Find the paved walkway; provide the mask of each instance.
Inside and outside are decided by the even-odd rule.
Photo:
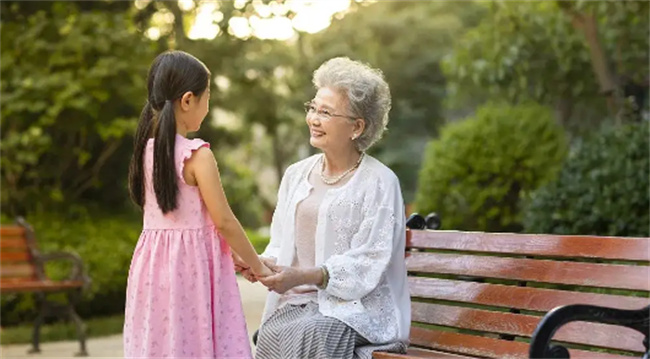
[[[67,342],[57,342],[41,343],[41,354],[26,354],[31,345],[12,345],[0,347],[0,357],[9,359],[18,358],[73,358],[74,353],[78,352],[78,342],[74,341]],[[252,284],[240,277],[238,277],[239,286],[243,303],[250,338],[259,325],[261,318],[267,291],[265,287],[258,283]],[[109,337],[92,338],[87,340],[87,346],[90,357],[97,358],[123,358],[122,335],[107,336]]]

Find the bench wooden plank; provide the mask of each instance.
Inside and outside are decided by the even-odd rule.
[[[28,246],[26,240],[18,238],[4,238],[4,236],[0,242],[0,247],[3,251],[6,250],[19,250],[17,249],[27,250]]]
[[[31,278],[35,276],[35,270],[32,264],[26,264],[6,265],[4,262],[0,267],[0,277],[4,279],[5,278]]]
[[[31,258],[30,254],[28,252],[24,251],[5,251],[3,250],[0,254],[0,262],[4,263],[9,262],[28,262]]]
[[[538,323],[541,318],[536,316],[491,311],[428,303],[414,302],[412,306],[412,321],[443,326],[487,332],[491,333],[508,334],[526,337],[531,337]],[[641,353],[645,350],[643,346],[643,335],[635,330],[609,325],[580,322],[575,322],[562,327],[555,336],[555,340],[576,344],[581,344],[605,348],[632,351]]]
[[[373,358],[380,359],[417,359],[421,358],[434,359],[475,359],[475,357],[471,357],[462,355],[434,351],[415,348],[409,348],[406,354],[401,354],[382,352],[373,352]]]
[[[647,239],[639,238],[602,237],[588,236],[569,236],[522,234],[441,231],[426,231],[418,230],[411,233],[411,239],[407,247],[434,249],[467,251],[557,257],[574,257],[600,259],[638,261],[650,261],[650,243]]]
[[[509,341],[459,333],[433,330],[417,327],[411,327],[411,344],[413,345],[471,356],[504,359],[528,359],[528,354],[529,344],[524,342]],[[581,350],[569,349],[570,354],[572,359],[628,359],[631,357],[604,353]]]
[[[17,293],[21,292],[44,291],[48,292],[65,290],[77,288],[81,288],[84,283],[80,281],[61,281],[57,282],[49,281],[32,280],[24,281],[1,280],[0,283],[0,292],[5,293]]]
[[[411,297],[415,297],[477,304],[482,305],[521,309],[535,311],[546,312],[559,306],[578,303],[622,309],[634,310],[650,305],[650,297],[635,297],[593,293],[575,292],[561,290],[491,284],[467,281],[409,276],[408,280]]]
[[[0,237],[4,238],[7,237],[22,237],[24,236],[26,231],[24,227],[20,226],[4,226],[0,227]]]
[[[635,290],[650,291],[650,267],[646,266],[619,265],[528,259],[434,253],[414,252],[407,259],[407,267],[409,271],[429,273],[438,273],[504,279],[585,286]]]

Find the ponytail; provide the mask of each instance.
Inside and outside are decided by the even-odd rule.
[[[168,51],[157,56],[149,69],[147,81],[148,100],[142,111],[134,140],[134,151],[129,168],[129,193],[133,201],[142,209],[145,204],[145,184],[144,165],[143,161],[148,139],[154,137],[152,183],[159,209],[165,214],[175,210],[178,205],[177,196],[179,191],[178,186],[178,177],[175,160],[176,122],[174,111],[174,101],[180,99],[184,93],[189,92],[199,96],[206,90],[209,83],[210,73],[203,63],[191,55],[181,51]]]
[[[144,206],[144,179],[143,158],[146,145],[148,140],[151,136],[154,120],[153,121],[154,114],[150,102],[147,101],[141,112],[140,118],[134,139],[134,150],[129,167],[128,184],[128,188],[130,196],[133,202],[141,208]]]
[[[178,184],[175,160],[176,123],[173,103],[167,99],[158,115],[158,123],[154,132],[154,151],[153,174],[153,183],[157,201],[162,212],[166,214],[176,209],[177,203]]]

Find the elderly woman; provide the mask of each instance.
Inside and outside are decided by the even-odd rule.
[[[369,358],[374,350],[405,352],[409,332],[410,306],[404,257],[405,237],[405,213],[398,179],[392,171],[376,159],[364,153],[382,136],[387,124],[391,99],[388,85],[379,71],[347,58],[335,58],[326,62],[314,73],[313,82],[317,90],[316,97],[305,105],[306,121],[310,131],[310,144],[323,152],[291,165],[286,171],[280,185],[277,206],[272,219],[270,242],[262,256],[277,274],[259,280],[271,290],[268,296],[257,343],[256,358]]]

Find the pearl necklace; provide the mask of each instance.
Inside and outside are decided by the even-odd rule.
[[[354,166],[344,172],[340,175],[336,177],[331,179],[324,176],[325,167],[324,156],[321,157],[321,168],[320,177],[323,182],[328,185],[333,185],[337,183],[343,179],[344,177],[357,168],[358,168],[365,154],[366,153],[361,153],[361,154],[358,160]]]

